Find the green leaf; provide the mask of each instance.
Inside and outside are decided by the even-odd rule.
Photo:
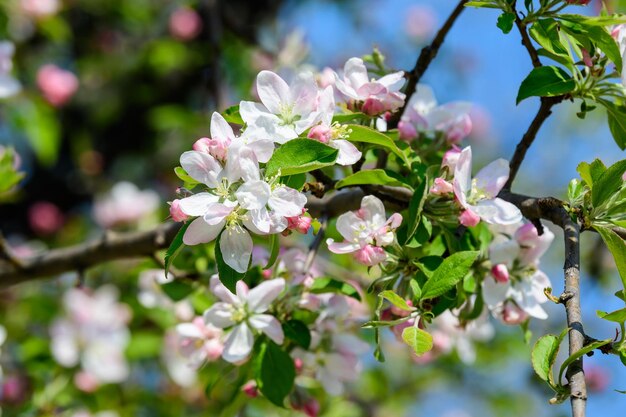
[[[161,284],[161,288],[166,295],[173,301],[179,301],[185,298],[193,292],[194,288],[189,284],[177,279],[175,279],[170,282],[165,283]]]
[[[234,294],[236,290],[236,283],[240,280],[244,278],[245,274],[238,272],[225,263],[222,255],[220,245],[221,233],[215,244],[215,258],[217,265],[218,274],[219,278],[223,285],[227,288]]]
[[[306,324],[299,320],[292,319],[282,324],[283,331],[285,336],[295,342],[296,344],[305,349],[309,349],[311,341],[311,335],[309,330]]]
[[[626,290],[626,244],[623,239],[610,229],[594,225],[595,230],[599,233],[613,256],[624,287]]]
[[[271,234],[270,237],[270,255],[267,263],[263,269],[268,269],[272,267],[276,261],[279,253],[280,247],[280,240],[278,234]]]
[[[486,8],[491,8],[498,9],[501,7],[492,1],[470,1],[465,4],[465,7]]]
[[[411,241],[415,235],[421,222],[421,215],[426,198],[428,194],[428,177],[424,177],[422,181],[415,191],[409,203],[406,239],[405,244]]]
[[[392,305],[405,311],[413,311],[416,309],[408,305],[407,302],[393,291],[391,290],[386,290],[379,293],[379,297],[381,297],[389,301]]]
[[[599,159],[595,159],[591,164],[584,162],[580,163],[577,167],[577,171],[581,177],[585,182],[590,189],[592,189],[593,185],[606,170],[606,166]]]
[[[357,125],[347,125],[350,132],[346,139],[352,142],[359,142],[373,144],[388,150],[397,156],[404,162],[407,167],[411,166],[406,156],[398,147],[390,137],[378,131],[365,126]]]
[[[56,162],[61,143],[61,127],[57,113],[53,108],[41,99],[34,99],[27,101],[23,101],[15,105],[12,115],[16,126],[24,132],[36,156],[40,163],[46,166],[51,166]]]
[[[420,356],[427,352],[431,350],[433,346],[433,339],[431,335],[427,332],[415,326],[411,326],[404,329],[402,333],[402,338],[405,343],[411,347],[412,347],[416,355]]]
[[[610,199],[612,195],[620,189],[623,183],[622,176],[626,170],[626,159],[615,163],[605,170],[594,183],[594,186],[591,191],[592,201],[593,208],[598,207]]]
[[[534,68],[522,83],[518,92],[516,103],[518,104],[523,100],[532,96],[538,96],[545,97],[562,95],[570,92],[574,90],[576,86],[575,80],[561,68],[553,66],[541,66],[543,67]]]
[[[235,105],[230,107],[225,110],[224,111],[222,115],[227,122],[240,125],[244,125],[245,123],[242,118],[240,114],[239,107],[239,105]]]
[[[295,377],[295,367],[292,359],[289,354],[281,349],[278,345],[271,341],[268,341],[261,346],[258,356],[258,365],[257,386],[266,398],[274,404],[280,407],[284,407],[284,401],[287,396],[293,389]]]
[[[598,310],[596,313],[599,317],[605,320],[612,321],[612,322],[623,323],[626,319],[626,308],[622,308],[624,309],[617,310],[610,313],[603,312]]]
[[[182,225],[173,240],[166,252],[164,259],[164,264],[165,274],[166,278],[172,263],[184,245],[183,242],[183,237],[191,221],[188,221]]]
[[[602,99],[598,99],[597,102],[606,108],[607,112],[608,125],[614,140],[621,150],[626,149],[626,105],[617,105],[610,101]]]
[[[185,171],[182,167],[178,166],[173,169],[176,175],[176,176],[188,185],[193,186],[198,184],[200,183],[188,175],[186,171]]]
[[[594,350],[610,343],[614,340],[612,339],[606,339],[604,340],[598,340],[591,343],[585,346],[581,349],[572,355],[567,358],[560,367],[558,381],[561,381],[566,370],[568,366],[581,357]]]
[[[267,177],[272,177],[280,172],[280,176],[285,176],[308,172],[328,166],[334,165],[338,150],[315,140],[303,138],[291,140],[277,148],[266,165],[266,169],[265,173]]]
[[[512,29],[514,24],[515,18],[516,17],[514,13],[506,12],[504,12],[498,17],[496,26],[501,29],[504,34],[508,34]]]
[[[384,169],[373,169],[371,170],[365,170],[359,171],[337,182],[335,188],[340,188],[348,186],[361,185],[367,185],[371,184],[376,185],[401,186],[412,190],[411,187],[398,179],[391,177]]]
[[[586,16],[574,14],[560,14],[559,19],[574,22],[583,23],[589,26],[597,26],[604,27],[617,24],[626,23],[626,16],[620,14],[600,16]]]
[[[559,351],[560,344],[567,333],[568,329],[566,329],[558,336],[550,334],[540,337],[535,344],[531,353],[531,360],[533,368],[538,376],[544,381],[548,383],[550,387],[557,391],[557,385],[561,384],[554,380],[552,369]]]
[[[553,19],[538,19],[532,26],[529,31],[530,36],[547,51],[552,54],[569,59],[568,51],[563,44],[559,34],[558,23]]]
[[[445,259],[442,263],[435,271],[432,277],[426,282],[422,288],[422,299],[431,299],[442,295],[454,287],[469,271],[479,254],[479,251],[466,251],[453,254]]]
[[[286,176],[281,177],[280,182],[285,185],[296,190],[301,191],[303,187],[306,182],[306,174],[302,173]]]
[[[8,148],[0,151],[0,194],[10,190],[21,181],[25,174],[15,170],[15,152],[12,148]]]
[[[322,277],[320,278],[316,278],[313,283],[309,290],[312,293],[328,293],[330,292],[342,294],[353,298],[360,301],[361,297],[355,287],[348,283],[343,281],[341,281],[326,277]]]
[[[563,19],[560,23],[561,28],[574,38],[584,49],[591,50],[593,44],[602,51],[618,68],[622,68],[622,59],[618,44],[608,31],[603,27],[590,24],[586,21],[582,21],[574,22]]]
[[[352,113],[345,113],[335,114],[333,117],[332,122],[336,122],[341,124],[345,124],[357,120],[368,120],[370,117],[365,114],[361,112],[354,112]]]

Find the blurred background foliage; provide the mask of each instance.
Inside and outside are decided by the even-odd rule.
[[[394,68],[409,69],[419,50],[432,36],[456,1],[204,0],[62,0],[54,13],[33,13],[23,0],[0,1],[0,38],[15,42],[14,73],[24,88],[19,96],[0,102],[0,144],[16,148],[25,177],[18,191],[0,196],[0,228],[20,254],[27,255],[49,248],[78,243],[101,235],[105,227],[126,230],[154,226],[167,218],[167,204],[179,183],[173,172],[180,154],[208,132],[209,115],[253,94],[253,79],[260,69],[273,69],[284,75],[304,65],[339,67],[347,57],[366,54],[377,44]],[[83,278],[90,288],[111,282],[120,288],[121,300],[133,309],[131,342],[126,353],[132,362],[130,379],[121,385],[105,385],[93,393],[81,391],[72,383],[72,372],[57,365],[50,355],[48,325],[62,311],[61,292],[77,283],[74,273],[53,281],[23,285],[0,293],[1,321],[8,333],[1,359],[4,377],[0,402],[5,416],[74,415],[79,410],[116,410],[120,416],[236,415],[236,406],[247,399],[229,388],[229,382],[238,375],[211,363],[201,370],[201,383],[192,388],[179,388],[167,375],[161,360],[164,332],[177,322],[171,311],[145,308],[137,302],[137,277],[142,270],[159,266],[149,260],[106,265],[90,270]],[[454,354],[428,364],[414,364],[405,348],[389,338],[387,363],[378,365],[368,353],[364,374],[345,397],[323,400],[321,415],[331,417],[443,416],[447,417],[568,415],[568,406],[547,406],[548,391],[536,381],[528,362],[529,350],[519,329],[498,325],[498,337],[479,348],[475,366],[463,365]],[[472,145],[480,148],[483,157],[508,156],[534,112],[535,103],[525,103],[515,110],[514,97],[519,82],[531,67],[514,32],[504,38],[495,26],[494,13],[468,10],[426,78],[443,101],[460,99],[476,101]],[[536,195],[562,195],[578,161],[598,156],[608,158],[607,164],[621,157],[600,122],[588,121],[585,129],[572,122],[575,112],[563,105],[539,140],[549,143],[537,147],[519,179]],[[603,359],[593,357],[586,371],[593,389],[604,393],[591,395],[591,415],[622,416],[626,401],[611,388],[626,388],[625,372],[603,368]],[[594,309],[612,309],[605,303],[615,283],[610,257],[588,240],[589,277],[604,278],[604,291],[597,281],[587,280],[586,316],[593,316]],[[47,64],[74,73],[79,85],[68,97],[56,101],[39,78],[39,71]],[[122,200],[137,204],[144,197],[151,209],[128,218],[112,218],[96,214],[98,203]],[[274,409],[259,397],[244,407],[245,416],[289,416],[298,412]],[[561,331],[564,321],[560,306],[553,306],[549,323],[534,323],[534,335]],[[560,287],[560,241],[557,234],[550,275],[556,288]],[[117,200],[108,193],[119,181],[133,182],[139,189],[125,188]],[[589,332],[599,338],[613,330],[592,321]],[[206,295],[198,291],[192,298],[196,312],[206,308]],[[199,270],[211,269],[210,257],[180,257],[194,260]],[[605,1],[607,7],[626,12],[626,1]],[[575,142],[568,168],[556,169]],[[160,203],[154,204],[154,194],[140,194],[146,189],[156,190]],[[584,12],[593,13],[601,3],[596,1]],[[550,178],[534,175],[539,166]]]

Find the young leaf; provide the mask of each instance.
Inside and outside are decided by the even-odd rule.
[[[186,173],[186,172],[182,167],[178,166],[174,168],[174,170],[176,176],[188,185],[192,185],[191,186],[199,184],[199,182],[194,179]]]
[[[280,240],[278,236],[280,235],[276,234],[273,234],[271,235],[270,236],[270,245],[271,249],[269,258],[267,263],[263,269],[267,269],[272,267],[276,261],[277,258],[279,253],[280,247]]]
[[[622,105],[619,105],[607,100],[600,99],[596,101],[607,109],[607,113],[608,125],[615,142],[622,150],[626,149],[626,106]]]
[[[566,359],[560,367],[558,381],[561,381],[563,376],[569,365],[584,355],[596,349],[611,343],[614,339],[607,339],[603,340],[597,340],[585,346],[581,349]]]
[[[428,192],[428,177],[425,176],[415,191],[409,203],[406,239],[405,244],[411,241],[415,234],[421,221],[421,214]]]
[[[360,125],[346,125],[350,128],[350,133],[346,140],[353,142],[359,142],[372,144],[381,147],[390,151],[400,158],[408,168],[410,164],[406,156],[398,147],[390,137],[376,130]]]
[[[592,195],[592,203],[593,207],[598,207],[610,198],[613,194],[617,192],[623,183],[622,176],[626,170],[626,160],[622,160],[617,162],[604,171],[595,182],[591,195]]]
[[[442,263],[435,271],[431,278],[427,280],[422,289],[422,299],[431,299],[442,295],[454,287],[469,271],[479,254],[477,251],[464,251],[453,254],[445,259]]]
[[[402,333],[402,338],[405,343],[412,347],[416,355],[420,356],[427,352],[431,350],[433,346],[433,340],[432,335],[425,331],[415,326],[411,326],[404,329]]]
[[[576,86],[574,79],[561,68],[553,66],[544,66],[533,69],[520,86],[516,101],[517,105],[523,100],[532,96],[538,96],[545,97],[562,95],[570,92],[574,90]]]
[[[396,307],[401,309],[405,311],[413,311],[416,309],[408,305],[407,302],[393,291],[391,290],[385,290],[380,293],[379,296],[387,300]]]
[[[25,175],[24,173],[15,171],[15,153],[13,149],[9,148],[10,149],[0,150],[0,195],[14,187]]]
[[[280,407],[284,407],[284,401],[287,396],[293,389],[295,377],[295,368],[294,363],[290,355],[281,349],[278,345],[271,341],[268,341],[261,346],[258,356],[257,386],[266,398],[274,404]]]
[[[298,345],[305,349],[309,349],[311,341],[311,335],[309,330],[307,326],[302,321],[293,319],[282,324],[283,331],[285,336],[294,341]]]
[[[217,240],[215,244],[215,258],[217,266],[218,274],[221,283],[233,293],[235,293],[236,289],[236,284],[239,280],[244,279],[245,273],[240,273],[235,270],[225,263],[221,251],[220,247],[221,233]]]
[[[626,308],[622,308],[624,309],[617,310],[610,313],[603,312],[598,310],[596,313],[599,317],[605,320],[612,321],[612,322],[623,323],[626,319]]]
[[[569,59],[568,51],[562,42],[559,34],[558,23],[553,19],[538,19],[532,26],[529,31],[530,36],[547,51],[552,54]]]
[[[412,190],[411,187],[398,179],[390,176],[384,169],[374,169],[372,170],[365,170],[359,171],[337,182],[334,188],[339,188],[356,185],[371,185],[369,184],[379,185],[398,186],[405,187]]]
[[[277,148],[266,165],[266,176],[269,177],[276,175],[280,170],[280,176],[285,176],[308,172],[328,166],[333,165],[337,156],[338,150],[315,140],[303,138],[291,140]]]
[[[188,221],[182,225],[166,252],[164,259],[165,274],[166,278],[172,263],[184,245],[183,244],[183,237],[191,221]]]
[[[504,12],[498,17],[496,26],[501,29],[504,34],[508,34],[512,29],[514,24],[515,18],[516,17],[514,13],[506,12]]]
[[[590,189],[593,189],[593,185],[606,170],[606,166],[599,159],[595,159],[591,164],[584,162],[580,163],[577,167],[577,171],[581,177],[585,182]]]
[[[594,226],[595,230],[599,233],[614,258],[616,265],[624,287],[626,290],[626,244],[623,239],[610,229],[598,226]]]
[[[225,120],[229,123],[237,124],[240,125],[244,125],[245,123],[242,118],[240,114],[239,107],[239,105],[235,105],[226,109],[222,114]]]
[[[353,298],[360,301],[361,297],[355,287],[350,284],[346,282],[340,281],[331,278],[325,277],[315,279],[312,285],[309,289],[311,293],[325,293],[332,292],[342,294]]]
[[[540,337],[535,344],[531,353],[531,360],[533,368],[538,376],[544,381],[548,383],[555,391],[558,391],[556,381],[554,381],[553,373],[552,369],[558,353],[560,345],[568,329],[566,329],[558,336],[550,334]]]
[[[285,185],[296,190],[301,191],[303,187],[306,182],[306,174],[304,173],[297,174],[286,176],[281,177],[280,182]]]

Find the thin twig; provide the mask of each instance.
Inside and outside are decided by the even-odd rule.
[[[401,116],[404,112],[411,97],[416,91],[417,85],[429,66],[436,56],[448,33],[463,10],[465,4],[469,0],[461,0],[457,5],[443,25],[440,29],[431,43],[422,49],[414,67],[411,71],[407,73],[407,86],[405,92],[406,96],[404,104],[400,110],[394,114],[388,124],[389,128],[395,128]]]
[[[523,21],[519,16],[517,12],[515,12],[516,17],[515,19],[515,23],[520,33],[522,39],[521,41],[522,45],[526,48],[531,59],[532,64],[534,68],[542,66],[539,56],[537,51],[533,45],[528,33],[526,25]]]
[[[554,97],[542,97],[540,107],[535,117],[520,141],[517,146],[513,156],[509,162],[510,170],[509,177],[504,187],[505,190],[510,190],[513,182],[524,159],[527,151],[532,144],[545,120],[551,115],[553,106],[563,101],[565,96],[558,96]]]

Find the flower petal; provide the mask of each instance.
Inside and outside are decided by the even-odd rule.
[[[207,211],[209,205],[218,201],[219,197],[206,192],[202,192],[179,200],[179,206],[183,213],[189,216],[203,216]]]
[[[228,265],[236,271],[240,273],[243,273],[247,271],[249,262],[250,262],[253,244],[250,234],[240,226],[227,229],[223,232],[220,238],[220,247],[224,261]]]
[[[249,210],[257,210],[265,207],[270,197],[271,189],[267,182],[260,180],[251,180],[253,181],[248,181],[241,185],[235,194],[240,205],[242,207]]]
[[[232,326],[235,323],[232,318],[233,312],[233,305],[223,302],[214,303],[213,306],[204,312],[203,317],[205,323],[210,324],[219,328],[224,328]]]
[[[285,280],[281,278],[277,278],[263,282],[249,291],[247,300],[248,310],[252,312],[259,313],[265,312],[271,304],[285,288]]]
[[[360,245],[358,243],[344,242],[334,242],[334,239],[327,239],[327,244],[330,251],[337,254],[342,254],[351,253],[356,251],[360,249]]]
[[[481,200],[474,206],[468,206],[473,211],[481,217],[481,219],[488,223],[502,225],[507,225],[517,223],[522,220],[522,215],[519,209],[514,205],[499,198],[496,198],[492,200]]]
[[[470,191],[471,187],[472,152],[471,147],[467,147],[461,151],[455,169],[453,185],[455,195],[463,207],[467,207],[466,198],[467,193]]]
[[[286,186],[279,186],[273,190],[269,199],[268,202],[269,207],[278,214],[286,217],[290,217],[300,215],[307,201],[306,196],[294,189]]]
[[[492,162],[480,170],[475,176],[476,182],[476,187],[480,190],[484,190],[487,194],[489,198],[495,198],[503,187],[508,179],[510,170],[508,161],[502,158],[500,158]]]
[[[268,139],[261,139],[250,142],[247,146],[251,148],[255,155],[259,163],[264,163],[268,162],[272,155],[275,149],[274,142]]]
[[[180,162],[183,169],[194,179],[212,188],[216,188],[218,185],[217,178],[222,170],[221,166],[210,154],[194,151],[187,151],[182,154],[180,158]]]
[[[215,225],[225,221],[225,219],[233,210],[236,205],[236,203],[227,200],[223,203],[219,203],[217,202],[209,204],[203,218],[207,224],[211,225]]]
[[[222,115],[215,111],[212,115],[210,129],[212,139],[224,140],[227,139],[234,140],[235,136],[231,126],[227,122]]]
[[[355,145],[350,142],[346,140],[337,139],[331,142],[330,145],[335,148],[339,150],[336,161],[336,163],[343,166],[347,166],[351,165],[355,163],[361,158],[362,154]]]
[[[225,225],[225,220],[215,225],[210,225],[202,218],[200,217],[192,221],[192,222],[188,227],[183,237],[183,243],[187,245],[194,245],[211,242],[217,237]]]
[[[233,329],[226,340],[222,354],[222,358],[228,362],[235,363],[239,362],[247,358],[251,351],[254,341],[253,335],[250,329],[245,323],[241,323]]]
[[[286,82],[279,76],[273,72],[265,70],[260,72],[257,78],[257,92],[261,101],[270,112],[274,114],[280,114],[281,104],[291,104],[290,98],[290,89]]]
[[[276,343],[280,345],[284,342],[284,335],[283,330],[279,321],[273,316],[265,314],[258,314],[250,317],[249,322],[250,326],[264,333],[272,340]]]

